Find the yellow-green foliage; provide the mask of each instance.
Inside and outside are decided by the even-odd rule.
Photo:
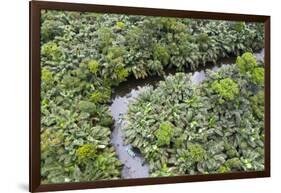
[[[60,60],[61,55],[62,57],[62,52],[61,50],[57,44],[53,42],[49,42],[45,44],[44,44],[41,49],[41,54],[49,59],[49,60],[56,61]]]
[[[128,77],[129,73],[127,69],[122,66],[118,66],[120,67],[116,67],[114,70],[114,72],[115,72],[117,76],[117,80],[119,81],[123,81]]]
[[[98,91],[96,91],[92,93],[90,98],[93,103],[96,103],[101,102],[103,97],[102,98],[102,93]]]
[[[238,22],[234,24],[234,27],[237,32],[241,32],[246,26],[245,22]]]
[[[99,63],[99,62],[95,60],[92,60],[88,61],[88,68],[91,73],[96,74],[99,69],[100,64]]]
[[[223,165],[219,167],[218,172],[221,173],[226,173],[231,171],[229,168]]]
[[[212,90],[218,94],[224,99],[228,100],[232,100],[237,96],[239,95],[239,89],[238,85],[235,81],[230,78],[224,78],[226,79],[218,80],[214,81],[211,85]]]
[[[165,47],[160,44],[156,44],[154,48],[154,58],[160,61],[162,64],[167,65],[169,61],[170,57],[170,56],[166,47]]]
[[[242,167],[242,163],[239,158],[235,157],[235,158],[228,159],[223,165],[219,167],[218,172],[221,173],[226,173],[232,171],[238,170]]]
[[[96,145],[92,144],[84,144],[84,145],[80,147],[76,150],[76,154],[78,158],[78,160],[84,162],[82,161],[87,161],[89,159],[93,159],[96,155],[97,149]]]
[[[263,85],[264,83],[264,68],[260,67],[258,67],[257,62],[255,57],[252,53],[246,52],[248,53],[244,53],[241,57],[239,56],[236,61],[236,65],[237,65],[240,71],[240,73],[244,75],[247,74],[250,76],[251,82],[257,85]]]
[[[111,46],[108,50],[107,56],[106,57],[109,61],[123,56],[125,53],[125,48],[120,46],[113,46],[112,48]]]
[[[55,147],[62,143],[63,143],[64,137],[62,132],[58,132],[47,129],[44,129],[41,134],[41,149],[42,153],[45,153],[45,151],[50,151],[51,146],[52,147]]]
[[[41,76],[42,82],[43,82],[47,84],[51,84],[53,81],[53,74],[50,70],[46,68],[42,68]]]
[[[224,163],[226,167],[233,169],[239,169],[240,168],[242,164],[239,158],[236,157],[236,158],[229,159]]]
[[[162,28],[166,31],[173,32],[184,32],[186,29],[186,25],[183,23],[179,21],[175,18],[166,18],[162,17],[164,18],[157,18],[155,21],[157,26]]]
[[[160,124],[159,129],[157,129],[155,133],[157,140],[157,144],[161,146],[162,145],[169,145],[172,137],[174,134],[174,129],[173,125],[169,122],[164,122]]]
[[[117,23],[116,21],[116,26],[121,29],[125,28],[126,26],[124,22],[118,21]]]
[[[171,168],[167,167],[167,164],[163,164],[163,165],[159,171],[155,171],[157,172],[151,174],[152,177],[167,176],[173,176],[173,171],[172,173]]]
[[[102,103],[106,102],[110,100],[110,93],[107,91],[102,92],[100,91],[96,91],[92,93],[90,97],[91,102],[96,103]]]
[[[255,84],[259,85],[263,85],[264,83],[264,68],[260,67],[256,67],[258,68],[254,68],[252,71],[251,76],[251,81]]]
[[[188,147],[188,152],[189,158],[195,162],[199,162],[203,161],[205,157],[206,151],[200,144],[189,144]]]
[[[247,52],[242,55],[243,56],[238,56],[236,61],[236,65],[237,65],[241,73],[244,74],[248,72],[251,72],[257,65],[256,59],[254,55],[252,53],[248,52]]]
[[[255,115],[259,118],[263,118],[264,114],[264,93],[263,91],[259,91],[257,94],[251,97],[251,106],[253,110]]]

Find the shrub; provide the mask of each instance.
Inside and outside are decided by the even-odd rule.
[[[110,92],[106,90],[102,90],[100,91],[95,91],[91,94],[90,99],[90,101],[94,103],[95,104],[100,103],[104,103],[109,101],[110,99],[111,94],[107,92]]]
[[[173,125],[171,123],[167,122],[162,122],[164,123],[161,123],[158,130],[156,130],[155,135],[157,139],[157,144],[161,146],[164,145],[169,145],[172,137],[173,137],[174,131]]]
[[[45,68],[43,68],[41,74],[41,78],[43,82],[43,83],[50,84],[53,82],[53,74],[49,69]]]
[[[251,78],[253,83],[259,85],[263,85],[264,83],[264,68],[260,67],[256,67],[258,68],[254,68],[251,73]]]
[[[64,31],[63,26],[64,26],[63,22],[56,20],[46,20],[42,23],[41,32],[41,39],[45,42],[47,42],[55,39],[56,36],[62,36],[62,35]]]
[[[264,93],[263,91],[259,91],[258,93],[250,98],[251,102],[251,106],[255,115],[256,117],[257,115],[257,117],[262,119],[264,116]]]
[[[109,47],[108,50],[106,57],[108,60],[109,61],[116,59],[123,56],[124,55],[126,51],[124,47],[118,46],[112,46],[114,47]]]
[[[41,49],[41,54],[47,58],[47,59],[55,62],[60,61],[61,58],[63,54],[61,50],[58,45],[54,42],[49,42],[45,44],[44,44]]]
[[[116,21],[116,26],[121,29],[125,28],[126,26],[124,22],[120,21],[118,21],[117,23]]]
[[[257,65],[256,59],[252,53],[248,52],[244,53],[241,57],[239,56],[237,57],[236,64],[238,67],[241,73],[244,74],[248,72],[251,72]]]
[[[153,51],[154,55],[153,54],[154,58],[154,59],[159,60],[163,65],[167,65],[169,62],[170,56],[168,52],[167,47],[166,49],[163,45],[159,44],[156,44],[154,48],[154,53]]]
[[[80,101],[78,105],[78,107],[80,111],[92,114],[96,112],[96,108],[97,109],[95,104],[91,102],[87,101]]]
[[[86,144],[80,147],[76,150],[76,154],[78,158],[79,162],[84,162],[90,159],[94,159],[96,155],[97,151],[97,147],[93,144]]]
[[[165,163],[160,170],[156,171],[156,172],[151,174],[152,177],[158,177],[169,176],[173,176],[173,173],[171,168],[167,167],[167,166]]]
[[[235,81],[230,78],[224,78],[226,79],[218,80],[214,81],[211,85],[212,90],[216,93],[223,98],[227,100],[232,100],[237,96],[239,95],[239,89],[238,85]]]
[[[246,73],[250,78],[252,83],[256,84],[257,85],[263,85],[264,81],[264,68],[260,67],[258,67],[256,59],[252,53],[248,53],[248,52],[237,58],[236,64],[238,67],[241,73],[241,74],[245,75]]]
[[[122,81],[126,80],[126,78],[127,78],[129,74],[128,70],[121,66],[114,69],[114,70],[116,74],[117,78],[118,83],[119,82],[123,82]]]
[[[94,74],[96,74],[98,72],[100,65],[98,61],[94,60],[90,60],[89,62],[88,60],[88,67],[90,72]]]
[[[242,32],[246,27],[246,26],[245,22],[238,22],[234,24],[234,29],[238,32]]]
[[[204,160],[206,153],[205,149],[199,144],[188,144],[187,149],[188,147],[188,151],[189,159],[194,162],[200,162]]]

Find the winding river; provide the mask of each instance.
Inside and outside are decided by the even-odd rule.
[[[122,162],[123,166],[121,177],[125,179],[132,178],[144,178],[149,177],[149,165],[147,164],[139,151],[133,148],[132,148],[130,144],[124,144],[124,138],[122,128],[126,123],[122,120],[122,116],[127,113],[128,108],[128,104],[138,96],[142,91],[146,85],[151,85],[155,86],[159,81],[164,79],[161,77],[149,77],[145,79],[139,79],[137,80],[130,76],[127,81],[122,83],[114,90],[113,99],[110,109],[112,115],[115,123],[114,124],[111,138],[111,142],[115,148],[118,158]],[[229,65],[235,63],[235,58],[222,59],[219,66],[209,65],[203,67],[197,71],[193,72],[192,81],[193,83],[198,84],[204,80],[205,76],[205,70],[210,69],[214,71],[218,70],[220,66]],[[260,50],[262,51],[255,54],[257,60],[263,60],[264,54],[264,50]],[[176,70],[171,70],[165,73],[169,74],[174,74]]]

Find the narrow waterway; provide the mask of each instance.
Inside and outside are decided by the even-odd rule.
[[[155,86],[160,80],[163,80],[163,77],[149,77],[145,79],[139,79],[137,80],[132,77],[129,78],[128,81],[122,83],[114,90],[113,99],[110,109],[112,115],[115,123],[114,124],[111,139],[111,141],[115,148],[118,158],[122,162],[123,166],[122,174],[122,178],[144,178],[149,176],[149,166],[144,159],[138,150],[132,148],[130,144],[124,144],[124,137],[123,133],[122,128],[126,123],[122,120],[122,116],[127,113],[129,103],[133,100],[144,90],[146,85],[151,85]],[[205,67],[201,67],[198,71],[193,72],[192,81],[193,83],[198,84],[202,82],[205,78],[205,70],[210,69],[216,72],[221,66],[228,65],[235,63],[236,58],[229,58],[221,60],[220,65],[216,66],[212,65],[206,65]],[[257,60],[263,60],[264,54],[264,49],[260,52],[255,54]],[[166,74],[174,74],[177,72],[175,70],[171,70],[166,72]]]
[[[112,138],[111,140],[115,147],[118,157],[121,161],[123,165],[122,178],[143,178],[148,177],[149,172],[149,168],[148,164],[146,164],[144,160],[140,154],[133,151],[131,145],[125,145],[123,141],[123,137],[122,126],[126,123],[122,119],[122,115],[127,113],[128,107],[128,103],[136,97],[141,92],[143,87],[139,87],[133,89],[127,94],[123,96],[116,96],[114,99],[112,104],[110,108],[113,117],[115,121],[114,128],[112,134]]]

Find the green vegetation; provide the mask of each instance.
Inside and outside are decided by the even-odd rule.
[[[50,42],[47,43],[42,46],[42,48],[41,52],[42,56],[43,56],[47,57],[45,58],[51,61],[59,62],[62,56],[62,52],[56,43],[50,41]]]
[[[91,144],[86,144],[82,146],[77,149],[76,152],[77,156],[79,161],[86,161],[90,159],[95,158],[96,153],[97,149],[97,147],[95,145]]]
[[[110,141],[113,121],[109,109],[113,89],[126,80],[131,75],[137,79],[155,75],[165,76],[164,69],[174,69],[178,71],[195,70],[207,63],[216,63],[221,58],[259,50],[263,47],[263,24],[251,23],[172,18],[72,12],[42,10],[41,15],[41,169],[42,183],[58,183],[87,181],[120,178],[122,166]],[[137,103],[131,105],[128,117],[129,124],[126,129],[127,141],[135,147],[139,147],[145,158],[149,162],[152,176],[163,176],[233,170],[258,170],[262,168],[261,155],[263,110],[261,100],[262,96],[256,94],[263,85],[263,66],[252,62],[252,57],[248,54],[237,59],[237,67],[223,68],[219,74],[209,72],[209,76],[202,85],[196,86],[191,83],[190,76],[182,73],[167,77],[155,90],[151,87],[140,96]],[[239,157],[241,164],[240,168],[230,166],[225,163],[228,159],[223,151],[229,143],[237,148],[243,145],[244,149],[236,152],[230,148],[227,151],[231,158]],[[223,149],[213,156],[209,147],[213,147],[212,143],[221,144],[218,140],[224,140]],[[220,106],[212,106],[220,99],[226,101]],[[221,137],[228,132],[238,137]],[[249,113],[235,112],[241,109],[250,109]],[[209,113],[203,108],[211,105]],[[206,159],[206,155],[212,157],[211,161]],[[218,111],[226,112],[219,116]],[[247,83],[239,80],[246,79]],[[250,114],[253,110],[255,117]],[[217,82],[211,87],[213,81]],[[221,136],[216,138],[212,135]]]
[[[239,93],[239,89],[237,83],[235,83],[235,81],[230,78],[224,78],[226,79],[218,80],[214,81],[211,85],[211,87],[213,90],[213,91],[217,93],[222,97],[227,100],[232,100],[236,97],[237,97]]]
[[[188,159],[192,160],[194,162],[200,162],[204,160],[206,153],[206,152],[202,147],[201,145],[197,144],[189,144],[187,148]]]
[[[251,81],[255,84],[261,85],[264,84],[264,68],[258,67],[254,69],[253,70],[251,73],[252,79]]]
[[[257,65],[256,59],[254,57],[251,53],[247,52],[248,53],[244,53],[241,57],[239,56],[237,57],[236,64],[240,71],[240,72],[244,74],[248,72],[251,72]]]
[[[164,145],[169,145],[171,140],[172,135],[173,137],[174,130],[173,126],[168,122],[163,122],[165,123],[161,123],[159,129],[156,130],[155,135],[157,139],[157,143],[159,146]]]
[[[167,76],[164,81],[161,81],[155,89],[148,87],[140,94],[138,98],[129,105],[129,113],[124,117],[128,123],[124,128],[126,136],[126,142],[140,149],[146,160],[149,163],[151,176],[158,176],[166,175],[165,171],[169,171],[169,174],[176,175],[194,174],[221,173],[240,171],[259,171],[264,169],[264,157],[263,153],[264,139],[264,126],[263,111],[264,113],[263,85],[258,82],[252,82],[252,76],[247,76],[252,73],[252,68],[247,68],[247,71],[241,71],[240,66],[236,64],[221,67],[217,72],[207,70],[206,78],[199,84],[193,84],[191,81],[191,74],[178,73],[174,75]],[[251,53],[246,55],[255,60],[247,60],[245,65],[263,69],[263,66],[256,67],[257,62]],[[223,103],[219,101],[224,99]],[[146,110],[149,105],[149,111]]]
[[[88,63],[88,67],[90,72],[94,74],[96,74],[98,71],[100,64],[99,65],[98,61],[94,60],[90,60]]]
[[[252,83],[260,85],[263,85],[264,81],[264,68],[258,66],[258,65],[255,59],[251,53],[244,53],[240,58],[240,55],[237,59],[236,63],[241,73],[246,74],[251,77],[251,79]]]

